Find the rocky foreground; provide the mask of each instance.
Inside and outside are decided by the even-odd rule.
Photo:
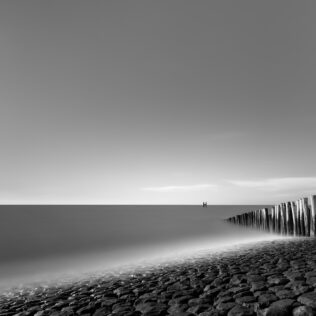
[[[147,316],[169,315],[182,316],[197,315],[201,316],[220,315],[316,315],[316,238],[302,238],[290,240],[281,240],[251,245],[231,252],[214,255],[176,265],[161,267],[147,273],[143,271],[124,277],[101,278],[94,280],[78,282],[62,286],[42,287],[17,291],[0,297],[0,316],[18,315],[22,316],[31,315],[39,316],[46,315],[87,315],[99,316],[103,315],[124,316],[140,315]]]

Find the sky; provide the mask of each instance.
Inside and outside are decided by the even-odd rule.
[[[316,5],[316,1],[268,0],[160,1],[144,0],[125,1],[37,0],[2,0],[0,7],[0,204],[198,204],[205,200],[212,204],[272,204],[310,194],[316,192],[316,145]]]

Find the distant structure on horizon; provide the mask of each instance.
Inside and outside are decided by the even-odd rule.
[[[202,206],[203,204],[203,207],[207,207],[207,202],[203,202]]]
[[[312,195],[308,198],[302,198],[295,201],[282,203],[271,208],[265,208],[248,212],[228,218],[227,221],[234,224],[252,227],[262,230],[283,235],[302,236],[307,236],[316,237],[316,195]]]

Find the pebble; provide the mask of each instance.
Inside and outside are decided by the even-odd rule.
[[[27,288],[16,290],[0,295],[0,316],[160,316],[164,315],[183,316],[290,316],[309,316],[316,315],[316,238],[293,238],[271,242],[264,242],[239,248],[229,253],[219,253],[215,256],[206,254],[200,258],[176,264],[153,268],[140,272],[135,271],[132,276],[124,275],[97,278],[93,280],[76,282],[65,285],[46,287]]]

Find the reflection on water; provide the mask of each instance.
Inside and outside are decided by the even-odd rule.
[[[252,210],[258,208],[254,206],[211,206],[204,208],[197,206],[0,206],[0,249],[1,253],[0,272],[0,280],[3,286],[15,285],[20,282],[29,282],[42,279],[53,279],[65,274],[70,276],[81,275],[98,271],[112,271],[138,265],[143,265],[175,260],[192,256],[200,251],[221,250],[233,245],[251,241],[271,239],[277,237],[269,234],[226,224],[222,219],[246,210]]]

